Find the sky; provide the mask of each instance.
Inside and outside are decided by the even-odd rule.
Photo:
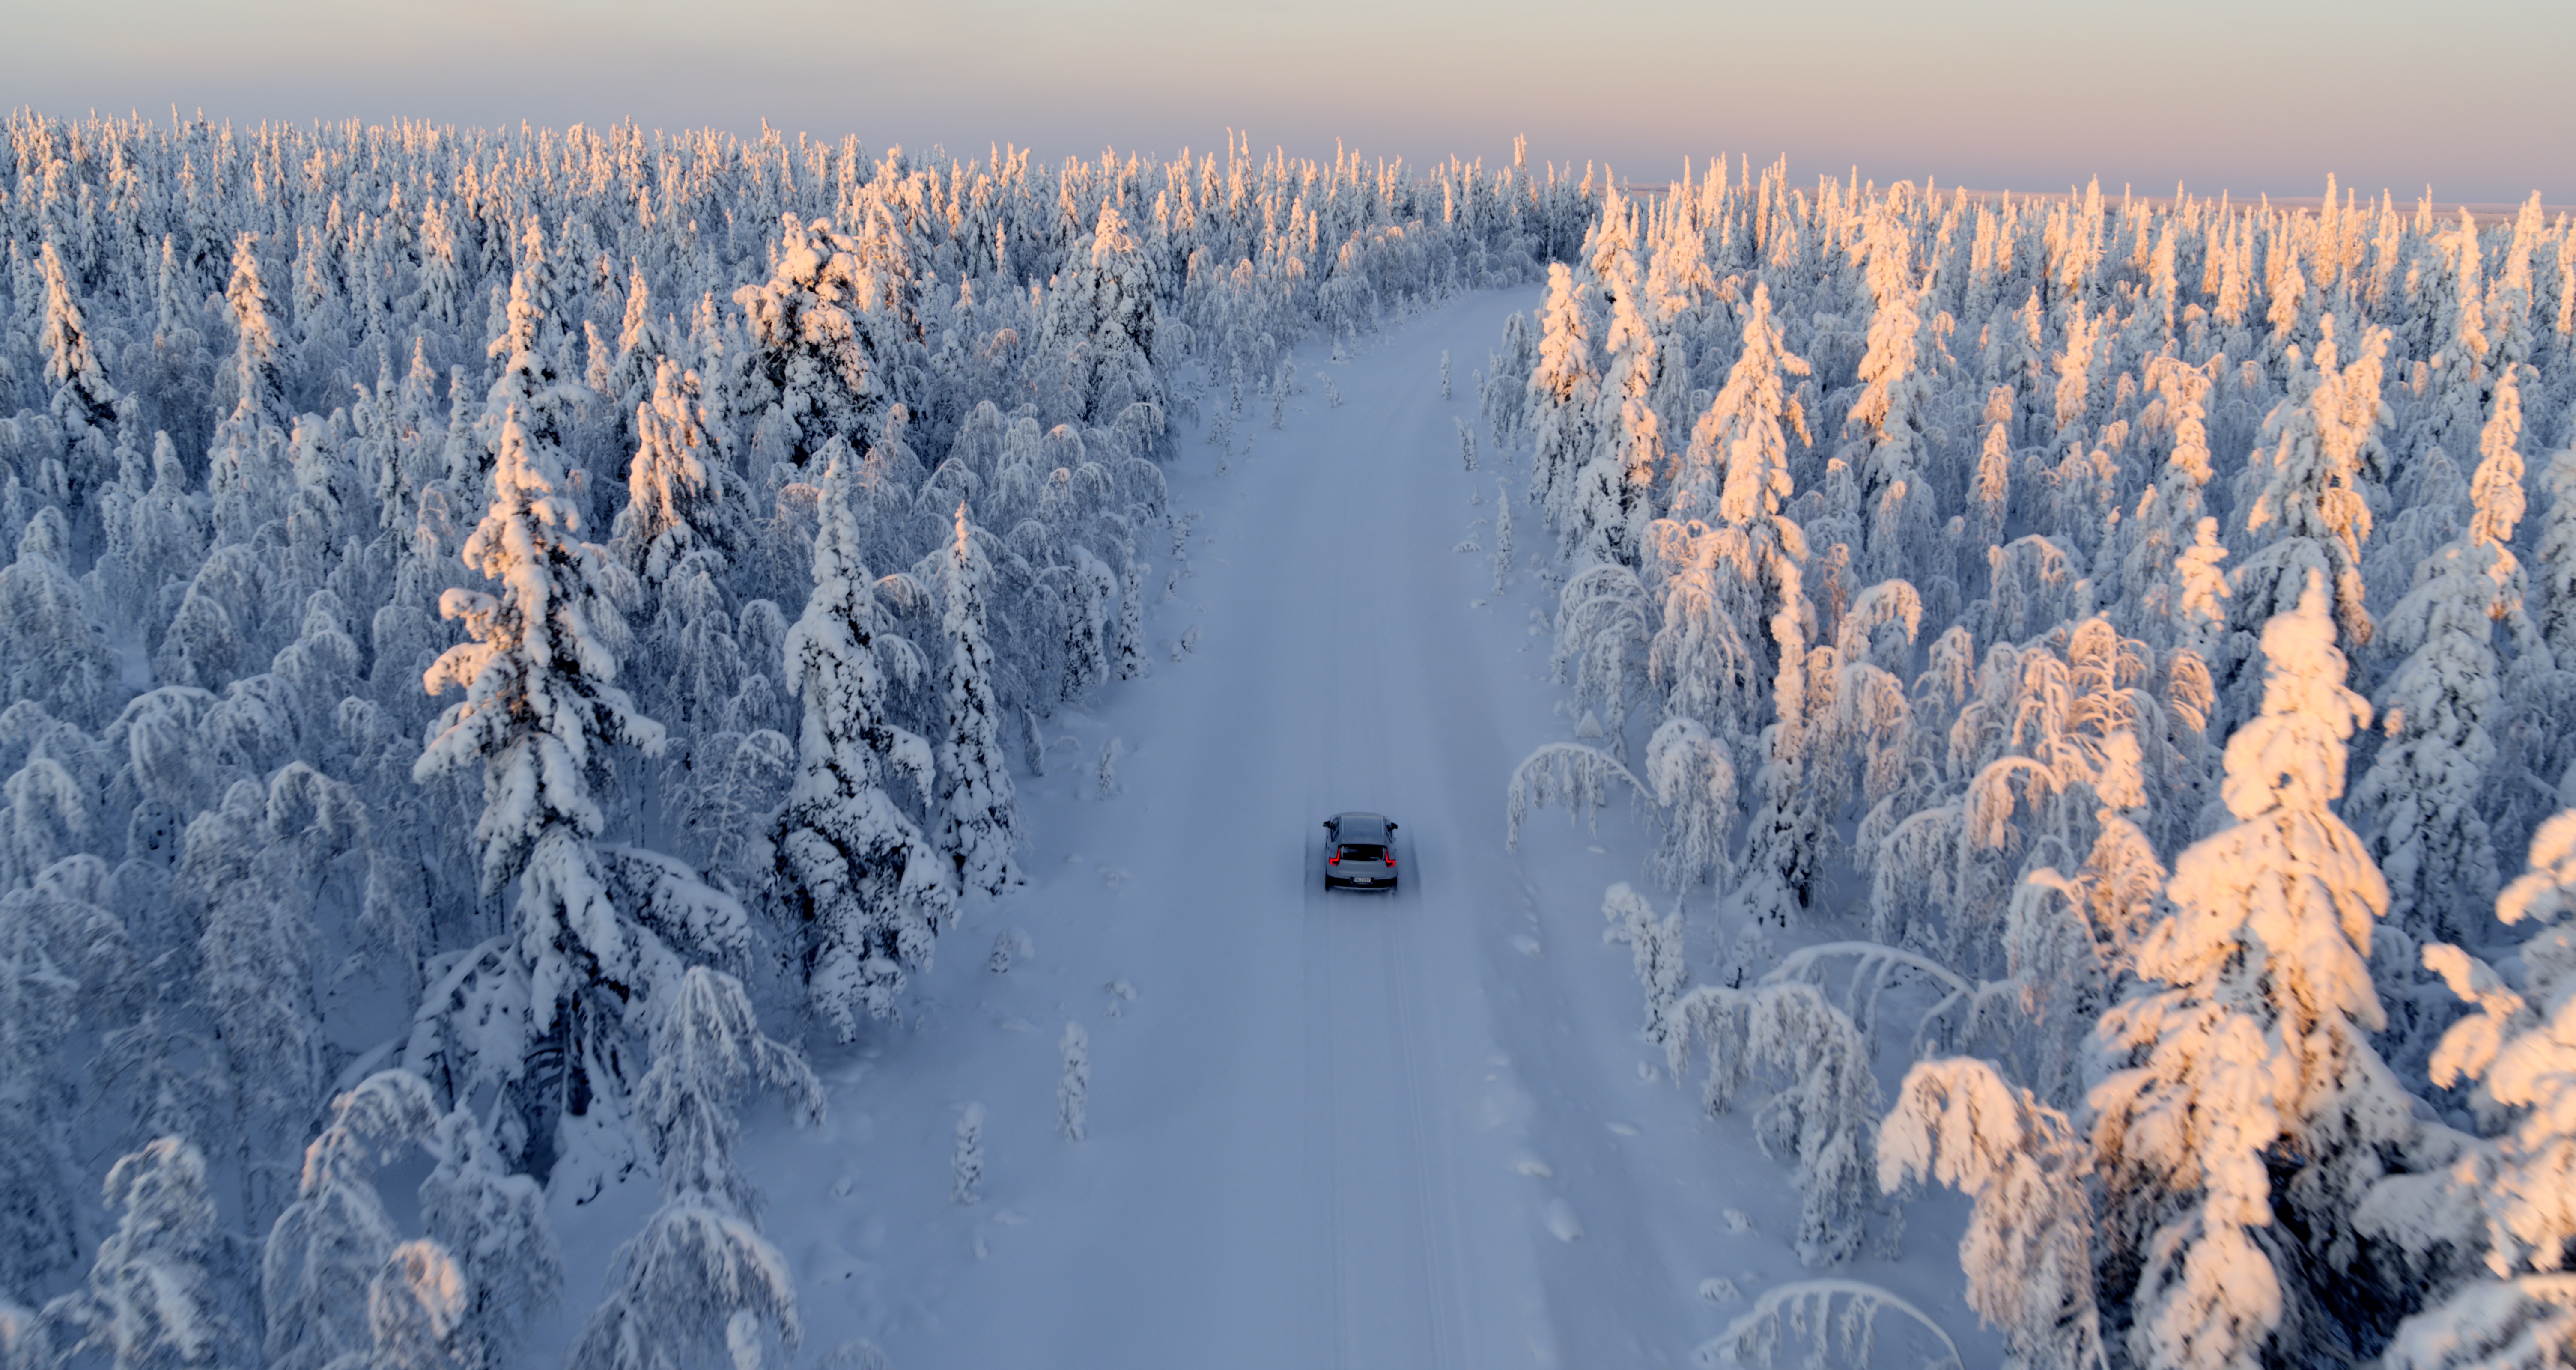
[[[1369,155],[1506,159],[1523,133],[1533,161],[1603,162],[1629,183],[1659,183],[1721,152],[1763,163],[1785,154],[1798,178],[1858,169],[1864,179],[2054,192],[2098,176],[2107,190],[2316,196],[2330,171],[2343,186],[2451,201],[2576,200],[2576,87],[2563,62],[2576,45],[2576,5],[2562,0],[2183,0],[2117,5],[2065,0],[1816,0],[1759,6],[1691,0],[1057,0],[721,0],[94,0],[86,5],[21,6],[0,56],[0,102],[56,114],[194,111],[237,122],[418,118],[459,125],[574,124],[782,131],[979,156],[999,141],[1058,156],[1221,148],[1233,128],[1257,147],[1330,158],[1338,141]]]

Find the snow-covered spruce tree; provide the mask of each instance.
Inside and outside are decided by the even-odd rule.
[[[610,544],[621,561],[648,586],[658,586],[677,565],[694,553],[709,552],[729,561],[742,535],[727,466],[711,451],[698,377],[663,357],[657,364],[648,399],[633,411],[638,444],[628,472],[629,501],[616,516]]]
[[[1656,872],[1667,888],[1687,892],[1704,882],[1721,889],[1734,869],[1730,846],[1738,812],[1738,782],[1729,749],[1688,716],[1669,717],[1652,735],[1647,748],[1645,779],[1665,812],[1664,835],[1656,856]]]
[[[877,355],[879,344],[869,312],[884,294],[881,285],[859,255],[857,243],[837,235],[820,219],[809,225],[790,212],[781,217],[781,236],[770,281],[737,289],[733,298],[744,310],[749,347],[740,362],[753,386],[741,399],[749,417],[774,436],[790,465],[802,471],[834,436],[852,440],[874,428],[892,397]]]
[[[2448,1274],[2459,1281],[2397,1330],[2386,1363],[2409,1370],[2471,1366],[2536,1367],[2565,1363],[2576,1351],[2576,1283],[2564,1272],[2576,1233],[2576,1196],[2569,1179],[2576,1162],[2576,1070],[2571,1070],[2571,1005],[2576,999],[2576,809],[2544,821],[2531,847],[2531,869],[2506,887],[2495,909],[2505,924],[2534,924],[2519,950],[2521,984],[2512,987],[2488,965],[2453,945],[2427,946],[2423,959],[2473,1011],[2450,1026],[2432,1060],[2432,1082],[2443,1088],[2464,1085],[2490,1136],[2463,1140],[2457,1155],[2441,1170],[2383,1181],[2364,1206],[2362,1224],[2420,1255],[2435,1286]]]
[[[935,819],[934,842],[954,861],[961,887],[997,894],[1021,881],[1012,848],[1017,844],[1016,800],[1008,769],[997,683],[997,664],[987,640],[985,597],[992,571],[962,502],[956,511],[954,540],[940,557],[939,594],[947,653],[940,670],[943,724],[936,752],[936,778],[931,798]]]
[[[1090,1069],[1088,1032],[1076,1021],[1068,1021],[1058,1044],[1062,1065],[1057,1094],[1059,1133],[1069,1140],[1082,1141],[1087,1133],[1087,1104]]]
[[[1815,631],[1815,616],[1802,588],[1802,567],[1784,556],[1775,564],[1778,604],[1768,620],[1779,663],[1773,685],[1774,720],[1761,734],[1762,765],[1755,778],[1758,799],[1752,808],[1742,889],[1745,908],[1759,921],[1785,927],[1804,914],[1833,833],[1819,795],[1806,779],[1808,763],[1823,736],[1825,720],[1810,716],[1809,643]]]
[[[1923,288],[1915,281],[1907,232],[1883,206],[1872,216],[1866,241],[1868,281],[1877,303],[1858,377],[1863,388],[1845,419],[1854,444],[1866,443],[1865,457],[1855,451],[1868,527],[1862,579],[1872,582],[1900,578],[1917,566],[1929,566],[1939,519],[1936,497],[1927,473],[1930,456],[1924,430],[1930,387],[1919,360]]]
[[[2389,880],[2389,945],[2380,955],[2383,995],[2392,999],[2412,980],[2417,949],[2429,942],[2465,939],[2499,882],[2486,823],[2476,808],[2478,778],[2495,759],[2496,745],[2488,726],[2497,702],[2499,668],[2490,639],[2498,588],[2489,575],[2499,549],[2453,543],[2419,567],[2417,587],[2382,619],[2381,638],[2410,654],[2388,680],[2379,703],[2390,737],[2354,790],[2349,810],[2370,834],[2370,851]]]
[[[1540,311],[1538,357],[1528,379],[1526,426],[1534,436],[1529,499],[1553,521],[1577,472],[1589,458],[1595,441],[1592,417],[1600,382],[1593,369],[1584,304],[1589,288],[1576,285],[1567,266],[1558,262],[1549,267],[1548,296]]]
[[[451,471],[451,480],[466,498],[482,498],[490,462],[497,461],[501,427],[514,415],[531,443],[565,454],[575,449],[580,406],[594,397],[564,365],[563,330],[541,233],[533,217],[528,224],[519,267],[512,275],[505,311],[506,326],[487,346],[487,355],[500,360],[500,371],[486,399],[482,426],[489,446],[477,456],[477,471]]]
[[[516,884],[511,928],[467,953],[423,1002],[406,1061],[456,1100],[480,1099],[497,1089],[515,1105],[503,1140],[540,1175],[552,1169],[561,1122],[579,1117],[594,1127],[615,1114],[628,1085],[630,1024],[682,970],[672,939],[707,955],[737,951],[749,933],[740,907],[662,857],[594,845],[607,821],[594,792],[618,743],[658,753],[664,734],[615,684],[620,613],[608,594],[606,549],[576,541],[580,516],[557,492],[564,478],[555,453],[532,443],[512,411],[502,421],[492,507],[462,549],[467,564],[498,584],[499,595],[450,588],[440,600],[443,615],[462,620],[472,639],[441,655],[425,680],[433,694],[461,686],[467,697],[443,714],[414,771],[423,782],[475,768],[482,772],[485,803],[474,832],[482,892],[490,898]]]
[[[1808,364],[1785,350],[1766,286],[1758,283],[1742,331],[1742,347],[1722,389],[1696,424],[1675,480],[1670,516],[1649,527],[1646,570],[1661,585],[1661,619],[1649,648],[1649,670],[1669,713],[1693,718],[1734,747],[1743,747],[1761,730],[1763,696],[1776,673],[1760,627],[1784,604],[1808,552],[1803,531],[1782,511],[1792,492],[1787,435],[1792,427],[1805,438],[1804,415],[1783,377],[1808,374]]]
[[[2343,789],[2346,739],[2371,716],[2368,704],[2348,689],[2324,571],[2312,570],[2296,608],[2264,626],[2265,684],[2261,711],[2228,738],[2223,799],[2236,822],[2181,854],[2166,892],[2170,910],[2136,944],[2137,990],[2103,1017],[2098,1040],[2110,1071],[2092,1093],[2094,1147],[2104,1187],[2104,1307],[2126,1313],[2126,1325],[2109,1328],[2139,1364],[2199,1367],[2249,1366],[2295,1337],[2313,1354],[2367,1354],[2370,1329],[2389,1316],[2343,1276],[2357,1254],[2351,1209],[2415,1130],[2407,1096],[2368,1042],[2385,1020],[2367,968],[2372,925],[2387,906],[2387,886],[2359,838],[2328,807]]]
[[[461,1106],[440,1119],[427,1144],[436,1165],[417,1189],[422,1220],[429,1236],[451,1254],[462,1282],[463,1318],[477,1345],[495,1364],[507,1355],[538,1317],[554,1310],[563,1282],[563,1263],[545,1215],[545,1193],[532,1177],[509,1173],[481,1118]]]
[[[1550,664],[1560,682],[1570,679],[1575,688],[1572,707],[1591,714],[1612,755],[1626,760],[1628,706],[1639,677],[1650,671],[1649,601],[1635,571],[1621,564],[1595,561],[1577,568],[1559,595],[1556,647]]]
[[[2449,943],[2424,947],[2423,960],[2469,1010],[2450,1025],[2432,1056],[2430,1078],[2467,1106],[2451,1116],[2477,1129],[2463,1133],[2427,1121],[2419,1168],[2379,1179],[2358,1209],[2356,1227],[2398,1254],[2399,1263],[2429,1294],[2389,1345],[2389,1363],[2409,1367],[2558,1365],[2576,1340],[2576,1309],[2568,1308],[2564,1265],[2576,1219],[2567,1197],[2562,1028],[2555,1025],[2570,960],[2565,918],[2576,849],[2576,816],[2564,811],[2543,823],[2532,847],[2532,868],[2504,891],[2496,909],[2502,922],[2539,921],[2522,952],[2499,968]]]
[[[2576,740],[2561,723],[2576,706],[2576,592],[2576,451],[2561,451],[2544,462],[2536,483],[2545,496],[2525,573],[2522,613],[2509,616],[2518,649],[2505,673],[2497,725],[2498,756],[2485,774],[2481,808],[2499,852],[2526,848],[2529,836],[2561,804],[2560,790],[2576,754]]]
[[[2371,641],[2374,623],[2363,601],[2360,549],[2372,530],[2370,492],[2364,485],[2364,461],[2387,410],[2381,396],[2381,374],[2389,341],[2386,329],[2367,327],[2352,362],[2341,364],[2331,314],[2311,365],[2293,373],[2290,393],[2265,421],[2262,442],[2239,478],[2239,505],[2256,548],[2242,559],[2233,575],[2231,613],[2240,645],[2234,669],[2250,693],[2253,635],[2261,625],[2296,605],[2311,570],[2327,577],[2342,640],[2355,648]]]
[[[44,378],[54,386],[52,417],[76,433],[82,428],[95,429],[103,440],[112,434],[117,424],[118,389],[110,383],[93,344],[91,328],[72,295],[56,245],[49,240],[42,243],[39,254],[45,297],[42,330],[36,342],[45,354]],[[93,481],[109,473],[95,472]]]
[[[480,1370],[490,1362],[490,1353],[479,1340],[467,1310],[465,1282],[453,1254],[435,1240],[419,1239],[394,1246],[364,1292],[368,1343],[331,1364],[328,1370]]]
[[[927,965],[937,935],[955,913],[957,864],[941,855],[884,787],[899,774],[922,796],[932,791],[933,759],[930,743],[890,721],[888,671],[909,679],[920,671],[919,653],[892,630],[863,561],[851,461],[844,446],[823,477],[820,527],[814,542],[813,593],[785,643],[785,681],[803,707],[796,780],[777,822],[776,851],[784,892],[800,924],[801,966],[811,1008],[846,1041],[856,1033],[861,1012],[881,1018],[893,1013],[907,971]]]
[[[261,278],[254,236],[244,233],[235,240],[230,281],[225,293],[231,312],[236,347],[230,364],[218,379],[217,396],[234,401],[227,416],[217,425],[207,459],[206,487],[219,540],[241,542],[280,512],[285,489],[284,445],[294,419],[280,357],[281,344]]]
[[[636,1093],[660,1171],[663,1205],[612,1262],[607,1292],[567,1362],[573,1370],[677,1370],[729,1360],[737,1366],[771,1364],[771,1345],[793,1353],[801,1336],[793,1279],[785,1257],[759,1233],[757,1193],[732,1162],[741,1103],[756,1087],[780,1090],[802,1122],[821,1118],[822,1086],[793,1050],[760,1033],[748,995],[733,977],[692,965],[656,1012],[652,1065]]]
[[[2121,568],[2124,592],[2120,621],[2122,630],[2160,645],[2171,645],[2185,613],[2182,607],[2189,593],[2183,565],[2196,544],[2198,524],[2205,516],[2203,492],[2213,477],[2206,418],[2211,381],[2208,371],[2171,357],[2152,358],[2145,367],[2148,384],[2162,403],[2161,420],[2170,433],[2170,444],[2162,470],[2134,509],[2128,552]]]
[[[243,1208],[255,1230],[283,1204],[281,1177],[267,1172],[254,1158],[284,1153],[310,1132],[327,1094],[325,1029],[319,993],[321,947],[314,914],[324,901],[364,903],[364,877],[335,879],[334,865],[347,856],[364,871],[369,821],[353,790],[298,761],[279,769],[266,786],[247,780],[234,783],[218,805],[190,822],[176,881],[178,891],[204,914],[199,949],[201,1000],[212,1021],[227,1096],[233,1101]]]
[[[1598,436],[1593,450],[1575,472],[1573,487],[1558,498],[1559,531],[1568,564],[1578,570],[1589,564],[1638,564],[1646,524],[1652,520],[1660,468],[1665,464],[1661,420],[1653,405],[1660,355],[1639,282],[1633,211],[1614,197],[1596,229],[1593,260],[1602,300],[1610,310],[1602,378],[1591,428]]]

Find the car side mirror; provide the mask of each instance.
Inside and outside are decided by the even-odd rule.
[[[1391,832],[1398,829],[1400,825],[1390,820],[1387,825],[1387,830]]]

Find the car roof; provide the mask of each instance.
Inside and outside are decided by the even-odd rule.
[[[1339,814],[1334,821],[1336,831],[1344,841],[1367,841],[1371,833],[1383,837],[1389,822],[1384,816],[1373,813],[1353,811]]]

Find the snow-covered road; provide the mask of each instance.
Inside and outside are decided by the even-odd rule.
[[[1744,1304],[1702,1300],[1701,1280],[1721,1276],[1745,1294],[1800,1273],[1787,1247],[1797,1196],[1737,1121],[1700,1119],[1695,1084],[1675,1090],[1635,1030],[1641,1011],[1625,948],[1600,945],[1602,886],[1643,869],[1637,825],[1613,815],[1596,838],[1542,817],[1517,856],[1503,851],[1503,794],[1511,766],[1535,744],[1563,737],[1528,578],[1494,598],[1488,555],[1451,550],[1470,536],[1490,550],[1495,468],[1463,472],[1453,418],[1475,414],[1472,371],[1531,292],[1470,295],[1384,335],[1343,364],[1310,347],[1280,432],[1265,401],[1244,406],[1253,451],[1227,463],[1194,438],[1171,473],[1175,511],[1198,515],[1178,598],[1154,611],[1159,644],[1197,633],[1184,660],[1161,648],[1149,679],[1113,688],[1097,710],[1060,716],[1051,776],[1024,781],[1030,888],[968,911],[920,988],[914,1021],[816,1062],[833,1084],[830,1122],[802,1133],[760,1114],[744,1144],[746,1167],[768,1190],[768,1232],[798,1267],[810,1364],[854,1336],[873,1340],[897,1367],[1492,1367],[1680,1364]],[[1319,820],[1341,808],[1378,808],[1402,822],[1405,889],[1393,898],[1322,891]],[[1918,1220],[1911,1268],[1853,1272],[1897,1286],[1965,1334],[1947,1233]],[[1057,1136],[1058,1043],[1068,1020],[1090,1033],[1088,1138]],[[985,1110],[980,1201],[950,1201],[952,1128],[967,1103]],[[583,1216],[565,1215],[573,1308],[588,1294]],[[1120,794],[1095,798],[1095,761],[1114,737]],[[995,938],[1024,942],[1006,974],[987,965]],[[1454,358],[1454,400],[1438,395],[1442,351]],[[1542,534],[1521,511],[1523,548]]]

